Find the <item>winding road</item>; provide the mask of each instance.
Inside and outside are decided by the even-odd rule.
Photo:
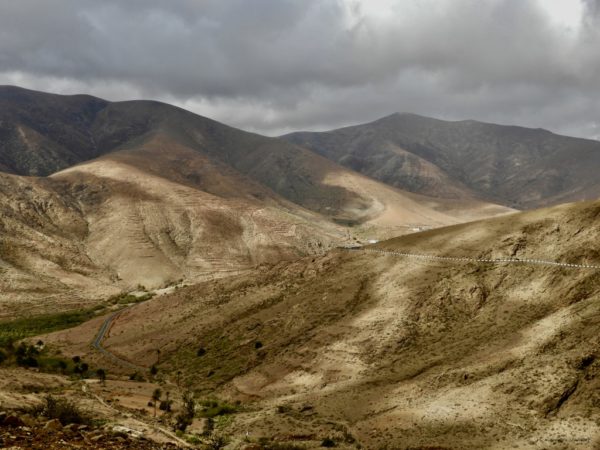
[[[493,264],[520,264],[537,265],[561,267],[575,269],[585,269],[600,270],[600,265],[580,264],[576,264],[559,262],[546,260],[534,259],[505,258],[491,259],[462,257],[440,256],[424,254],[419,254],[381,249],[365,248],[346,248],[350,251],[360,251],[384,254],[396,256],[426,260],[431,260],[453,262],[457,263],[462,262],[471,262]]]
[[[115,312],[109,315],[102,324],[92,343],[93,347],[119,365],[137,371],[146,372],[148,368],[134,364],[124,359],[117,356],[106,349],[101,345],[107,333],[114,321],[116,319],[124,312],[136,305],[132,305]]]

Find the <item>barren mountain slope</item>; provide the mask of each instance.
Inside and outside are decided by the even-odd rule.
[[[351,171],[309,151],[284,142],[237,130],[169,105],[143,101],[111,103],[88,96],[61,96],[8,87],[0,87],[1,168],[11,172],[43,175],[64,167],[46,179],[4,175],[0,207],[5,212],[0,218],[3,229],[0,254],[6,274],[0,299],[2,314],[19,314],[60,294],[58,308],[73,306],[140,284],[152,288],[181,279],[200,281],[201,277],[229,274],[255,266],[318,252],[356,236],[361,239],[404,234],[416,226],[436,227],[506,212],[506,207],[471,201],[448,202],[408,194]]]
[[[53,311],[57,309],[76,309],[92,298],[104,297],[119,291],[117,287],[111,287],[110,274],[102,270],[88,257],[84,243],[88,228],[75,200],[56,191],[54,184],[49,180],[14,176],[0,173],[0,317],[12,317]]]
[[[87,196],[78,197],[90,227],[87,243],[90,256],[104,266],[114,268],[123,279],[151,286],[170,281],[183,274],[187,280],[224,271],[247,269],[262,263],[273,263],[307,254],[319,253],[346,240],[348,231],[324,218],[280,197],[276,193],[218,161],[206,157],[162,134],[156,134],[130,149],[125,149],[55,174],[50,178],[68,183],[73,191],[84,185],[93,186],[104,195],[101,202]],[[438,226],[459,221],[470,213],[478,216],[505,213],[505,208],[476,203],[468,204],[468,212],[460,211],[458,205],[429,199],[414,198],[353,173],[341,170],[330,174],[323,180],[341,186],[370,204],[367,211],[352,203],[338,206],[349,222],[363,222],[364,228],[377,237],[388,229],[404,233],[411,223]]]
[[[150,132],[101,157],[61,171],[48,178],[31,178],[6,175],[0,206],[6,211],[0,219],[5,227],[0,254],[12,276],[4,278],[5,288],[0,295],[0,315],[24,313],[28,308],[41,306],[58,294],[61,302],[52,303],[51,308],[68,308],[140,285],[153,288],[182,279],[198,281],[204,277],[220,276],[251,268],[262,263],[270,263],[315,253],[348,240],[351,233],[360,238],[404,234],[415,226],[441,226],[478,217],[504,213],[507,209],[484,203],[439,201],[401,192],[303,151],[305,161],[296,161],[299,170],[290,167],[286,170],[302,177],[314,190],[305,197],[308,206],[324,212],[324,216],[310,211],[282,197],[268,187],[209,153],[217,144],[206,144],[207,151],[203,152],[177,128],[166,123],[164,131]],[[144,121],[143,111],[131,112],[131,117]],[[319,198],[317,192],[343,193]],[[361,225],[348,231],[340,225]],[[132,103],[127,108],[140,108],[140,104]],[[332,223],[327,216],[340,223]]]
[[[156,348],[161,349],[161,371],[169,375],[181,370],[186,383],[210,395],[242,400],[249,408],[236,416],[227,431],[241,436],[249,429],[256,436],[333,436],[339,441],[356,439],[368,448],[414,448],[425,445],[440,448],[592,448],[600,444],[600,336],[600,280],[597,271],[528,265],[435,262],[342,250],[239,277],[193,286],[137,306],[123,313],[112,327],[103,346],[129,360],[147,367],[155,361]],[[595,225],[600,217],[599,202],[561,206],[411,235],[377,244],[379,248],[452,256],[537,258],[579,263],[600,263],[600,252]],[[97,321],[43,338],[71,354],[85,354],[101,322]],[[91,353],[87,357],[107,364],[100,356]]]
[[[8,86],[0,87],[0,119],[2,143],[0,150],[0,163],[5,171],[23,175],[46,175],[125,147],[130,148],[140,144],[153,134],[163,134],[173,141],[197,152],[213,161],[223,163],[273,190],[284,197],[307,208],[334,216],[348,203],[359,209],[369,209],[372,205],[366,200],[339,186],[322,182],[323,178],[332,171],[343,169],[318,155],[280,140],[245,132],[166,104],[150,101],[109,102],[89,96],[65,96],[42,93]]]
[[[370,123],[321,133],[305,132],[293,133],[282,138],[310,149],[342,165],[399,188],[436,197],[457,198],[473,196],[520,209],[544,206],[563,202],[596,198],[600,196],[600,183],[596,174],[600,161],[600,142],[557,135],[545,130],[491,124],[474,121],[447,122],[411,114],[395,114]]]
[[[226,272],[246,270],[262,263],[271,263],[321,251],[344,239],[346,233],[342,229],[323,218],[283,199],[271,191],[231,170],[217,166],[188,148],[176,144],[161,136],[156,136],[139,148],[118,152],[55,174],[51,178],[67,185],[78,199],[90,227],[86,243],[91,258],[102,266],[109,267],[129,283],[155,287],[181,278],[198,280],[203,276],[218,276]],[[99,194],[98,198],[76,195],[81,186],[93,187]]]
[[[74,308],[125,289],[133,289],[140,284],[153,289],[181,279],[198,281],[207,277],[217,277],[257,266],[319,252],[346,239],[345,230],[322,217],[283,199],[271,191],[227,168],[216,168],[195,152],[157,138],[140,149],[116,153],[107,158],[93,161],[41,179],[4,175],[0,175],[0,228],[0,261],[3,273],[0,300],[0,315],[18,316],[32,309],[39,313],[48,308],[52,310]],[[201,190],[203,184],[209,185],[208,192]]]
[[[5,86],[0,88],[0,135],[2,142],[0,149],[0,169],[23,175],[47,175],[99,156],[123,149],[137,148],[154,136],[160,135],[174,146],[182,146],[194,151],[220,170],[234,171],[270,189],[285,198],[303,207],[343,222],[360,223],[379,215],[388,202],[392,211],[396,204],[407,203],[416,216],[403,222],[429,222],[436,225],[464,221],[450,212],[451,219],[426,211],[411,197],[346,169],[308,150],[279,139],[270,138],[242,131],[163,103],[148,101],[109,102],[89,96],[61,96]],[[489,213],[488,204],[480,203],[466,206],[480,217]],[[201,188],[211,190],[210,183],[203,182]],[[374,189],[380,193],[376,196],[369,192]],[[185,168],[173,167],[171,173]],[[185,182],[198,182],[188,178]],[[442,205],[443,210],[453,209]],[[430,219],[418,216],[431,215]],[[465,210],[465,203],[458,208]]]

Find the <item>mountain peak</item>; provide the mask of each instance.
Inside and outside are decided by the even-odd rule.
[[[546,130],[493,124],[472,120],[448,121],[405,112],[398,112],[368,123],[317,134],[310,133],[292,134],[283,138],[304,146],[345,166],[396,187],[425,195],[458,198],[470,195],[519,209],[544,206],[600,196],[600,183],[594,170],[600,166],[600,142],[557,135]]]

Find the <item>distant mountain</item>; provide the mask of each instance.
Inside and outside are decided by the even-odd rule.
[[[409,114],[394,114],[371,123],[343,128],[327,132],[298,132],[281,137],[288,141],[310,149],[346,167],[398,188],[435,197],[456,198],[471,196],[521,209],[600,197],[600,142],[557,135],[545,130],[490,124],[470,120],[466,121],[450,122]]]
[[[16,311],[15,301],[24,308],[43,303],[48,296],[58,295],[72,306],[138,285],[153,288],[182,279],[195,280],[234,273],[265,263],[269,264],[321,251],[351,240],[393,236],[424,227],[436,227],[503,213],[509,209],[476,200],[445,201],[402,191],[343,167],[315,153],[282,140],[245,132],[169,105],[151,101],[109,102],[89,96],[64,96],[35,92],[13,87],[0,87],[0,273],[0,316]]]
[[[169,152],[169,142],[176,143],[219,165],[219,171],[226,167],[301,206],[343,221],[363,221],[372,216],[375,204],[373,196],[357,185],[378,185],[310,151],[282,140],[245,132],[167,104],[150,101],[109,102],[85,95],[65,96],[37,92],[9,86],[0,87],[0,169],[11,174],[46,176],[79,163],[120,150],[143,147],[145,143],[160,134],[165,152]],[[200,184],[202,189],[215,189],[213,183],[202,182],[200,175],[190,174],[185,183]],[[190,170],[182,160],[176,168],[179,177]],[[386,203],[394,203],[393,197],[399,194],[388,191]],[[246,195],[245,190],[234,190],[236,195]],[[162,170],[160,164],[155,165],[158,171]]]

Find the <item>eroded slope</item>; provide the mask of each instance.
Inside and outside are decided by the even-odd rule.
[[[600,279],[595,271],[537,266],[431,262],[340,250],[324,256],[279,265],[248,276],[190,287],[130,309],[117,320],[103,345],[125,359],[148,366],[155,362],[156,349],[161,349],[161,370],[170,375],[182,370],[184,381],[205,394],[244,400],[252,410],[236,416],[228,432],[242,435],[247,428],[266,435],[336,432],[337,439],[356,439],[369,448],[435,446],[442,448],[572,448],[592,448],[599,443],[600,409],[599,374]],[[600,216],[599,203],[583,203],[510,216],[407,236],[378,244],[383,248],[452,256],[535,257],[578,263],[599,261],[600,250],[594,225]],[[44,338],[74,354],[84,353],[97,328],[98,322]]]

